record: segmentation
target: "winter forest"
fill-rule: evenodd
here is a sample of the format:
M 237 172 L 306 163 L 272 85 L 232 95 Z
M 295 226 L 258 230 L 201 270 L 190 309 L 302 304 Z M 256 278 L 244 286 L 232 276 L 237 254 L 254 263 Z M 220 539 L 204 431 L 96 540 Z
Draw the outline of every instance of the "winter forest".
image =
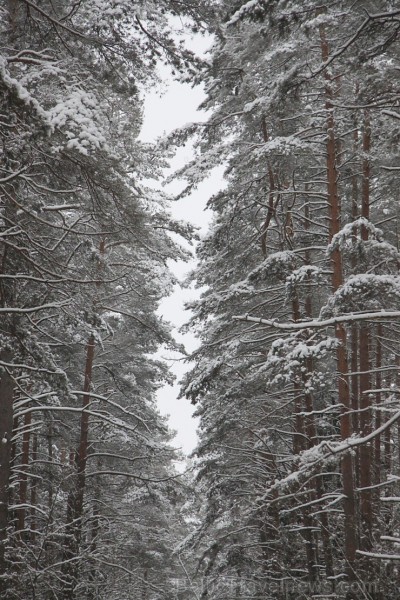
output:
M 67 0 L 0 0 L 0 599 L 6 600 L 395 600 L 400 598 L 400 275 L 400 7 L 392 0 Z M 140 140 L 146 95 L 158 85 L 161 66 L 175 79 L 203 90 L 206 120 L 190 123 L 151 143 Z M 174 379 L 161 350 L 178 352 L 188 363 L 179 401 L 193 404 L 199 421 L 198 444 L 183 473 L 176 466 L 181 457 L 156 402 L 156 391 Z M 187 143 L 193 148 L 189 161 L 171 176 L 185 182 L 179 198 L 187 198 L 218 164 L 224 166 L 224 186 L 206 199 L 213 216 L 207 235 L 199 237 L 196 226 L 173 216 L 173 199 L 164 189 L 166 167 L 176 151 Z M 186 330 L 197 336 L 198 348 L 190 354 L 178 342 L 172 325 L 159 314 L 159 305 L 177 283 L 171 264 L 191 258 L 193 248 L 197 262 L 185 285 L 196 285 L 200 292 L 188 307 Z M 198 56 L 189 42 L 195 36 L 209 36 L 209 53 Z

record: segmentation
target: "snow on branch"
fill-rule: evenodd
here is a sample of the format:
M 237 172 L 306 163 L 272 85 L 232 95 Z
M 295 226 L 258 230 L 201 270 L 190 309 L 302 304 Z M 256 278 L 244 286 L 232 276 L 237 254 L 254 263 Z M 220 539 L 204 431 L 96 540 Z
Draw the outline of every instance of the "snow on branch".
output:
M 33 107 L 36 113 L 45 123 L 47 125 L 48 114 L 39 103 L 37 99 L 33 97 L 26 87 L 21 84 L 18 80 L 12 77 L 8 69 L 8 62 L 6 58 L 0 55 L 0 79 L 8 89 L 12 90 L 25 105 Z
M 227 26 L 231 26 L 236 24 L 239 21 L 250 15 L 254 16 L 258 14 L 264 15 L 264 10 L 263 6 L 266 3 L 261 0 L 250 0 L 247 2 L 236 11 L 231 18 L 227 23 Z
M 400 311 L 388 311 L 382 310 L 380 311 L 353 313 L 337 316 L 322 320 L 297 321 L 290 323 L 279 322 L 278 320 L 253 317 L 247 314 L 243 315 L 234 315 L 231 319 L 238 321 L 245 321 L 269 326 L 278 329 L 288 331 L 300 330 L 310 328 L 322 328 L 332 326 L 341 323 L 351 323 L 359 321 L 382 319 L 396 319 L 400 318 Z
M 392 110 L 383 110 L 382 113 L 383 114 L 387 116 L 393 117 L 394 118 L 400 120 L 400 113 L 396 112 Z
M 28 169 L 27 168 L 25 165 L 25 167 L 2 178 L 0 178 L 0 185 L 3 184 L 8 183 L 14 179 L 18 177 L 24 172 Z
M 310 392 L 316 384 L 324 388 L 326 378 L 326 374 L 313 370 L 305 372 L 304 367 L 304 362 L 308 359 L 318 360 L 322 358 L 333 349 L 337 347 L 338 343 L 336 339 L 331 337 L 325 337 L 322 339 L 317 339 L 318 334 L 316 332 L 305 341 L 302 330 L 284 338 L 279 338 L 272 342 L 266 361 L 261 369 L 266 370 L 271 369 L 276 373 L 271 383 L 290 382 L 296 377 L 296 374 L 302 373 L 305 386 Z
M 310 77 L 314 77 L 320 74 L 325 70 L 336 60 L 344 54 L 357 40 L 372 21 L 381 21 L 390 20 L 399 15 L 400 11 L 397 10 L 373 14 L 369 14 L 364 7 L 363 9 L 367 14 L 367 15 L 353 35 L 348 38 L 344 44 L 335 51 L 331 53 L 327 60 L 322 63 L 318 70 L 314 71 Z
M 277 481 L 265 491 L 264 498 L 268 497 L 273 491 L 285 488 L 296 482 L 300 482 L 304 477 L 308 477 L 313 470 L 322 463 L 328 462 L 338 455 L 350 451 L 359 446 L 366 444 L 389 428 L 400 419 L 400 411 L 398 411 L 387 421 L 381 426 L 364 437 L 353 436 L 344 441 L 334 443 L 330 443 L 323 441 L 309 449 L 301 452 L 298 458 L 297 470 L 290 473 L 285 477 Z
M 363 437 L 352 436 L 352 437 L 342 442 L 332 445 L 327 442 L 322 442 L 326 449 L 328 449 L 331 454 L 338 454 L 346 451 L 353 448 L 360 446 L 369 442 L 392 426 L 396 421 L 400 419 L 400 411 L 398 411 L 382 425 L 367 435 Z
M 379 229 L 374 226 L 370 221 L 363 217 L 359 217 L 359 218 L 345 225 L 338 233 L 333 236 L 331 241 L 326 250 L 328 256 L 335 250 L 344 246 L 348 238 L 353 235 L 362 225 L 368 231 L 370 235 L 378 240 L 382 238 L 383 232 Z
M 19 418 L 29 413 L 40 412 L 59 412 L 76 413 L 80 414 L 84 412 L 91 416 L 99 419 L 116 427 L 116 428 L 126 430 L 134 433 L 142 438 L 146 437 L 138 431 L 137 425 L 130 425 L 127 423 L 116 417 L 110 416 L 101 412 L 81 407 L 77 408 L 65 406 L 45 406 L 41 405 L 36 407 L 31 407 L 15 412 L 14 417 Z
M 320 317 L 328 317 L 335 313 L 359 307 L 369 310 L 376 308 L 384 303 L 387 307 L 392 309 L 397 307 L 400 296 L 400 277 L 389 275 L 378 275 L 371 273 L 363 273 L 350 276 L 344 284 L 340 286 L 320 312 Z M 385 303 L 381 300 L 385 297 Z
M 370 552 L 358 550 L 355 550 L 357 554 L 365 556 L 382 560 L 400 560 L 400 555 L 398 554 L 386 554 Z
M 249 282 L 264 280 L 274 277 L 285 280 L 288 273 L 292 273 L 296 266 L 297 257 L 295 252 L 286 250 L 275 253 L 266 258 L 263 262 L 250 272 L 247 278 Z
M 256 157 L 261 158 L 266 155 L 276 152 L 285 156 L 289 156 L 297 150 L 308 150 L 309 146 L 308 142 L 299 139 L 294 135 L 289 136 L 277 136 L 273 139 L 262 144 L 256 149 L 255 153 Z
M 70 300 L 63 301 L 57 302 L 26 308 L 4 307 L 0 307 L 0 313 L 5 314 L 14 313 L 21 314 L 27 314 L 36 312 L 40 310 L 59 308 L 66 305 L 70 303 Z
M 102 149 L 109 150 L 106 138 L 106 134 L 102 126 L 101 119 L 101 111 L 98 100 L 93 94 L 82 89 L 74 89 L 66 96 L 60 98 L 56 105 L 48 111 L 48 121 L 52 129 L 59 129 L 63 131 L 68 139 L 66 146 L 67 149 L 77 149 L 81 154 L 88 155 L 91 149 Z
M 23 0 L 23 2 L 33 10 L 36 11 L 55 26 L 63 30 L 68 32 L 74 36 L 78 37 L 85 40 L 90 39 L 80 32 L 67 26 L 63 21 L 63 18 L 59 19 L 54 18 L 47 12 L 42 8 L 35 3 L 28 0 Z

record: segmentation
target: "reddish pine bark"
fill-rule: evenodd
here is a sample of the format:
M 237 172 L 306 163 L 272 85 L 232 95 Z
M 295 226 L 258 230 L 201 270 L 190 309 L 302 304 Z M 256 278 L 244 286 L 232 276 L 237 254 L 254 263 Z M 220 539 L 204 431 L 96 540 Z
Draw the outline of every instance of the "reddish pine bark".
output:
M 331 80 L 329 72 L 325 71 L 326 86 L 325 91 L 326 125 L 327 134 L 326 151 L 327 186 L 330 239 L 340 230 L 341 209 L 338 191 L 337 179 L 335 126 L 332 99 Z M 341 462 L 342 479 L 344 496 L 343 504 L 345 524 L 344 531 L 346 564 L 347 564 L 346 572 L 350 580 L 354 580 L 354 569 L 357 545 L 356 512 L 354 493 L 354 482 L 353 459 L 349 452 L 343 455 Z M 338 374 L 338 396 L 342 408 L 340 422 L 342 440 L 348 439 L 352 434 L 351 411 L 351 401 L 348 377 L 347 348 L 346 330 L 342 324 L 336 324 L 335 329 L 335 336 L 339 343 L 336 353 Z M 331 254 L 332 268 L 332 287 L 335 292 L 343 283 L 342 259 L 340 250 L 337 246 Z M 329 60 L 329 47 L 326 36 L 324 26 L 320 26 L 320 36 L 322 57 L 323 61 Z
M 93 365 L 95 350 L 95 338 L 93 333 L 89 338 L 86 348 L 86 353 L 80 427 L 79 445 L 74 458 L 74 464 L 76 472 L 76 483 L 69 496 L 67 504 L 67 526 L 66 531 L 64 576 L 66 576 L 66 583 L 64 594 L 65 600 L 73 600 L 75 596 L 74 587 L 78 574 L 79 565 L 78 556 L 82 535 L 82 525 L 86 479 L 86 469 L 88 454 L 89 432 L 89 409 L 91 398 L 90 394 L 92 383 Z M 100 276 L 104 266 L 103 261 L 105 250 L 105 239 L 100 239 L 98 271 Z M 97 300 L 95 298 L 92 309 L 96 309 Z M 100 286 L 100 278 L 96 286 Z
M 353 431 L 359 432 L 359 378 L 357 374 L 359 371 L 359 359 L 358 355 L 359 345 L 359 332 L 357 324 L 351 324 L 351 389 L 352 411 L 352 423 Z M 356 220 L 359 214 L 359 193 L 358 176 L 355 172 L 352 177 L 352 209 L 351 214 L 353 221 Z M 356 156 L 359 142 L 358 125 L 356 118 L 354 118 L 353 151 Z M 353 248 L 352 266 L 355 271 L 357 264 L 356 252 L 357 238 L 357 233 L 354 229 L 352 236 Z M 357 94 L 358 88 L 357 84 L 355 93 Z M 358 479 L 356 484 L 359 485 Z

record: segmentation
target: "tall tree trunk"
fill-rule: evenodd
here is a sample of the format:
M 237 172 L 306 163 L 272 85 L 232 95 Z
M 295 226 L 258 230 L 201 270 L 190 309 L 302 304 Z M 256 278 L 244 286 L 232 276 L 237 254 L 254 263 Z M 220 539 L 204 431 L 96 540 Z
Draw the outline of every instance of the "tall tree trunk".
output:
M 363 437 L 371 433 L 371 418 L 370 395 L 366 391 L 370 389 L 370 374 L 369 329 L 369 325 L 361 322 L 359 339 L 360 343 L 359 355 L 360 359 L 360 433 Z M 362 444 L 359 451 L 360 483 L 361 490 L 360 497 L 360 515 L 364 529 L 363 534 L 364 543 L 363 545 L 364 549 L 371 549 L 372 510 L 371 495 L 371 489 L 366 489 L 371 487 L 372 449 L 370 444 Z
M 52 474 L 52 467 L 51 465 L 53 461 L 53 424 L 52 420 L 48 423 L 47 434 L 47 440 L 48 460 L 50 467 L 50 474 Z M 47 484 L 48 496 L 48 504 L 49 514 L 52 515 L 53 495 L 53 487 L 52 478 L 50 476 Z
M 351 388 L 352 410 L 352 427 L 355 432 L 359 432 L 359 378 L 358 374 L 359 370 L 358 352 L 359 348 L 359 330 L 357 324 L 351 324 Z M 352 177 L 352 199 L 351 212 L 352 220 L 355 221 L 359 215 L 359 189 L 358 174 L 354 173 Z M 354 155 L 358 156 L 359 146 L 358 122 L 354 116 L 353 151 Z M 355 229 L 352 236 L 353 248 L 352 267 L 355 273 L 357 267 L 356 246 L 358 242 L 357 239 L 357 232 Z M 355 93 L 357 94 L 359 85 L 357 83 Z M 354 168 L 358 169 L 358 162 Z M 357 479 L 357 485 L 360 483 Z
M 352 427 L 353 431 L 357 432 L 360 430 L 359 423 L 359 375 L 358 377 L 359 369 L 359 331 L 358 324 L 352 324 L 350 332 L 351 338 L 351 390 Z
M 97 542 L 100 531 L 100 526 L 99 513 L 97 504 L 94 504 L 92 511 L 92 518 L 91 537 L 90 550 L 92 557 L 96 551 L 97 547 Z M 88 591 L 88 595 L 87 596 L 88 600 L 97 600 L 98 596 L 97 584 L 98 578 L 98 570 L 97 566 L 93 560 L 90 570 L 88 578 L 91 586 Z
M 294 403 L 295 410 L 294 421 L 293 448 L 293 454 L 298 454 L 307 447 L 305 435 L 306 435 L 303 415 L 301 414 L 304 409 L 303 402 L 303 391 L 299 382 L 295 380 L 293 383 Z M 301 318 L 298 298 L 296 294 L 292 300 L 292 312 L 293 320 L 297 322 Z
M 334 578 L 333 558 L 328 515 L 325 511 L 321 511 L 319 517 L 321 532 L 321 538 L 325 561 L 325 572 L 327 577 Z M 314 414 L 311 414 L 306 419 L 306 428 L 310 443 L 310 448 L 318 443 L 318 434 Z M 308 290 L 305 301 L 305 316 L 311 320 L 313 317 L 313 306 L 311 292 Z M 324 492 L 323 480 L 319 477 L 315 477 L 315 498 L 322 499 Z M 306 412 L 312 413 L 314 409 L 313 399 L 311 393 L 305 393 L 305 400 Z M 309 220 L 310 216 L 309 209 L 309 203 L 305 202 L 305 230 L 309 230 Z M 308 372 L 312 372 L 314 367 L 312 358 L 307 358 L 307 368 Z M 311 251 L 307 249 L 305 253 L 305 260 L 306 264 L 311 264 Z M 332 591 L 334 591 L 334 581 L 332 578 Z M 312 278 L 308 277 L 309 285 Z
M 21 537 L 27 537 L 24 534 L 27 500 L 28 482 L 27 473 L 29 462 L 29 454 L 32 416 L 32 412 L 26 412 L 24 420 L 24 428 L 22 444 L 22 452 L 20 470 L 19 495 L 19 500 L 20 506 L 17 513 L 17 529 Z
M 75 598 L 74 589 L 78 574 L 79 566 L 78 555 L 82 536 L 84 500 L 86 480 L 86 469 L 88 454 L 89 432 L 89 409 L 91 398 L 90 394 L 92 383 L 93 365 L 95 350 L 95 338 L 93 333 L 89 338 L 86 348 L 86 354 L 80 426 L 79 446 L 75 455 L 76 483 L 69 496 L 67 504 L 67 516 L 71 525 L 67 525 L 66 556 L 70 557 L 66 568 L 67 584 L 64 594 L 64 598 L 71 600 Z M 99 248 L 99 260 L 98 265 L 99 279 L 104 267 L 105 239 L 101 238 Z M 93 303 L 93 311 L 96 311 L 97 297 Z M 98 289 L 101 283 L 96 283 Z
M 33 478 L 30 488 L 30 500 L 31 508 L 30 515 L 31 521 L 30 525 L 31 533 L 31 541 L 34 542 L 36 537 L 36 516 L 37 490 L 37 482 L 36 478 Z M 34 468 L 36 462 L 38 454 L 38 438 L 36 433 L 33 434 L 32 453 L 32 464 Z
M 95 339 L 93 334 L 89 338 L 86 349 L 86 357 L 82 403 L 82 411 L 81 416 L 79 445 L 75 457 L 76 482 L 68 498 L 67 507 L 67 526 L 65 548 L 65 553 L 66 565 L 64 569 L 64 574 L 66 577 L 66 583 L 64 591 L 64 598 L 67 600 L 73 600 L 75 596 L 74 590 L 77 580 L 79 564 L 78 557 L 82 534 L 82 525 L 85 487 L 86 479 L 86 469 L 88 450 L 89 416 L 88 410 L 90 403 L 90 395 L 95 345 Z
M 382 346 L 381 342 L 382 332 L 382 324 L 378 323 L 376 327 L 376 357 L 375 361 L 376 373 L 375 379 L 376 397 L 376 408 L 377 408 L 375 416 L 375 429 L 379 429 L 382 424 L 381 403 L 382 393 L 379 391 L 382 387 L 382 375 L 380 370 L 382 366 Z M 381 436 L 380 434 L 375 437 L 374 444 L 374 478 L 373 483 L 376 485 L 380 483 L 381 479 L 382 460 L 381 451 Z M 376 495 L 376 501 L 379 502 L 379 490 Z
M 5 549 L 7 538 L 7 531 L 9 523 L 9 489 L 11 470 L 11 452 L 13 429 L 13 394 L 14 384 L 13 379 L 7 369 L 3 368 L 1 373 L 0 384 L 0 593 L 1 595 L 7 591 L 7 563 Z M 11 363 L 13 356 L 11 350 L 5 349 L 0 352 L 0 360 L 6 363 Z
M 330 240 L 340 229 L 341 210 L 338 191 L 337 178 L 335 127 L 331 87 L 332 79 L 328 71 L 325 71 L 326 86 L 325 91 L 326 126 L 327 135 L 326 150 L 327 188 L 330 235 Z M 354 494 L 354 476 L 352 453 L 348 452 L 342 456 L 341 466 L 344 500 L 343 504 L 345 525 L 344 529 L 346 572 L 349 579 L 354 581 L 354 569 L 356 557 L 357 542 L 356 509 Z M 351 411 L 351 400 L 348 376 L 347 347 L 346 331 L 342 324 L 335 324 L 335 336 L 339 343 L 336 354 L 338 374 L 338 395 L 341 406 L 341 414 L 340 423 L 342 440 L 347 440 L 352 434 Z M 342 259 L 340 249 L 336 246 L 331 255 L 333 271 L 332 276 L 332 287 L 335 292 L 343 283 Z M 323 61 L 327 61 L 329 57 L 329 49 L 324 26 L 320 25 L 320 36 L 322 56 Z
M 371 388 L 370 373 L 370 355 L 369 348 L 370 342 L 369 327 L 367 323 L 361 322 L 359 330 L 360 382 L 360 432 L 362 436 L 367 436 L 372 431 L 370 397 L 365 391 Z M 371 486 L 372 453 L 370 445 L 364 444 L 360 448 L 360 485 L 362 489 L 360 497 L 360 509 L 361 517 L 364 528 L 363 536 L 365 549 L 369 550 L 372 545 L 372 512 L 371 489 L 365 489 Z M 366 111 L 364 117 L 363 142 L 363 150 L 364 154 L 363 165 L 361 216 L 368 220 L 370 215 L 370 163 L 368 155 L 370 151 L 371 135 L 369 112 Z M 361 237 L 363 241 L 368 241 L 368 227 L 361 225 Z
M 307 412 L 310 408 L 310 403 L 307 409 L 307 401 L 312 399 L 304 393 L 304 390 L 300 383 L 294 382 L 295 406 L 295 431 L 293 445 L 294 454 L 297 454 L 308 447 L 312 444 L 312 438 L 315 438 L 315 429 L 309 424 L 313 422 L 312 415 L 307 429 L 302 413 L 306 407 Z M 313 536 L 313 522 L 308 508 L 303 508 L 301 513 L 303 522 L 302 533 L 305 543 L 306 557 L 308 573 L 310 582 L 314 582 L 318 576 L 315 546 Z M 296 293 L 292 301 L 292 311 L 294 321 L 298 321 L 301 317 L 299 301 Z M 310 494 L 310 500 L 313 500 L 313 494 Z
M 76 458 L 77 482 L 77 492 L 74 505 L 75 519 L 81 522 L 83 511 L 83 505 L 86 477 L 86 468 L 88 453 L 89 416 L 88 410 L 90 403 L 90 394 L 92 378 L 95 343 L 95 337 L 91 335 L 88 342 L 86 350 L 86 354 L 85 375 L 82 402 L 82 410 L 80 432 L 80 441 Z

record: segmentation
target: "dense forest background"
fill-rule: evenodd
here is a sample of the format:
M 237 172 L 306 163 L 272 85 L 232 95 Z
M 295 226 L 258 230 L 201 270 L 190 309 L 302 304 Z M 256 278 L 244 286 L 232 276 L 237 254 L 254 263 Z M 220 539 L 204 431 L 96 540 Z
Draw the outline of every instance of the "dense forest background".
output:
M 247 2 L 171 0 L 0 0 L 0 112 L 0 597 L 9 600 L 303 599 L 322 598 L 386 600 L 399 598 L 400 490 L 400 228 L 398 150 L 400 138 L 400 11 L 394 2 L 251 0 Z M 190 277 L 202 290 L 187 327 L 200 338 L 181 392 L 194 403 L 200 420 L 199 443 L 186 474 L 176 473 L 177 452 L 171 445 L 171 433 L 156 408 L 155 391 L 172 378 L 165 363 L 155 355 L 160 348 L 180 350 L 170 326 L 156 313 L 160 302 L 176 283 L 168 264 L 190 257 L 182 244 L 195 238 L 193 227 L 172 217 L 160 181 L 172 151 L 191 139 L 195 158 L 174 176 L 186 179 L 185 196 L 217 165 L 224 164 L 226 187 L 208 199 L 214 222 L 197 248 L 198 266 Z M 187 125 L 153 145 L 139 140 L 146 91 L 157 82 L 160 61 L 180 80 L 205 87 L 208 121 Z M 191 33 L 212 35 L 213 46 L 207 59 L 196 57 L 185 42 Z

